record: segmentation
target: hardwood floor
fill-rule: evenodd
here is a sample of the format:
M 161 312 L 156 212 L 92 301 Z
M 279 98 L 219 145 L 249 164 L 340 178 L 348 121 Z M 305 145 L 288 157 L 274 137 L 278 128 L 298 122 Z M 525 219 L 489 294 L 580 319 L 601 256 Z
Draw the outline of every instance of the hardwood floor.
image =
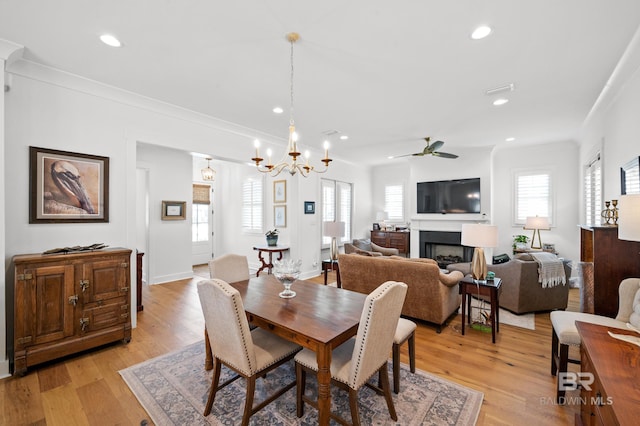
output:
M 174 350 L 202 339 L 204 323 L 195 284 L 200 278 L 209 276 L 206 269 L 198 268 L 194 279 L 143 287 L 144 311 L 139 313 L 137 327 L 129 344 L 115 344 L 30 369 L 26 376 L 0 380 L 0 425 L 101 425 L 112 424 L 135 425 L 146 419 L 151 424 L 145 412 L 117 372 L 121 369 Z M 419 324 L 416 335 L 416 364 L 418 368 L 483 392 L 484 399 L 477 425 L 545 424 L 562 425 L 573 424 L 579 405 L 558 406 L 553 403 L 555 392 L 555 378 L 550 375 L 551 326 L 548 313 L 536 314 L 536 331 L 501 325 L 495 344 L 491 344 L 491 334 L 469 329 L 463 337 L 460 332 L 460 316 L 455 316 L 439 335 L 431 325 Z M 571 289 L 569 309 L 577 310 L 577 290 Z M 402 362 L 408 362 L 406 344 L 401 355 Z M 322 283 L 321 275 L 312 281 Z M 577 391 L 566 396 L 578 396 Z

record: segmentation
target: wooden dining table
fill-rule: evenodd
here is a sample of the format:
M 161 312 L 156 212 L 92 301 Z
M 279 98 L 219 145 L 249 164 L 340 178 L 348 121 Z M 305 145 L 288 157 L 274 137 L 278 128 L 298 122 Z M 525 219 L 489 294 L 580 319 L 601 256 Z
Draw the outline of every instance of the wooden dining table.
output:
M 297 294 L 294 298 L 284 299 L 277 296 L 285 287 L 272 275 L 262 276 L 230 284 L 240 292 L 248 321 L 252 324 L 316 352 L 318 368 L 318 408 L 320 425 L 328 425 L 331 411 L 331 375 L 330 368 L 333 349 L 356 335 L 366 296 L 364 294 L 302 280 L 296 281 L 291 287 Z M 206 346 L 205 368 L 209 369 L 213 368 L 211 349 L 208 338 L 205 338 Z

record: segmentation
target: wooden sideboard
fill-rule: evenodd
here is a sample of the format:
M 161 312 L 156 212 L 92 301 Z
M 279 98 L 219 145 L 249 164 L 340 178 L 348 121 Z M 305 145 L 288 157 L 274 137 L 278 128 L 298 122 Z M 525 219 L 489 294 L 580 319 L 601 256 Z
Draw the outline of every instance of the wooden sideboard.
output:
M 408 258 L 410 250 L 410 231 L 386 231 L 372 230 L 370 238 L 373 243 L 383 247 L 396 248 L 398 249 L 400 253 L 405 254 Z
M 96 251 L 46 255 L 38 254 L 13 256 L 13 285 L 8 293 L 8 304 L 13 315 L 9 318 L 8 331 L 9 355 L 14 374 L 25 374 L 28 367 L 71 354 L 120 340 L 127 342 L 131 340 L 130 270 L 131 250 L 113 248 Z
M 626 278 L 633 277 L 640 277 L 640 242 L 627 241 L 618 239 L 618 226 L 588 227 L 583 226 L 580 231 L 581 233 L 580 260 L 584 262 L 594 262 L 594 306 L 595 314 L 611 317 L 616 317 L 618 310 L 618 288 L 621 281 Z
M 581 338 L 581 380 L 586 380 L 581 389 L 581 396 L 580 424 L 593 426 L 598 425 L 638 425 L 638 407 L 640 407 L 640 390 L 637 385 L 640 381 L 640 347 L 614 338 L 608 334 L 609 329 L 612 333 L 635 335 L 629 330 L 621 330 L 584 322 L 576 321 L 576 325 Z

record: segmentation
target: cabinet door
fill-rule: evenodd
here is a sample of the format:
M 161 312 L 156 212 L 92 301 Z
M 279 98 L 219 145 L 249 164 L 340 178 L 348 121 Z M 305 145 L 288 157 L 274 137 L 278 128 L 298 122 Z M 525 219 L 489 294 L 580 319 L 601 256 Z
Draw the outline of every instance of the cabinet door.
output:
M 378 245 L 383 247 L 387 247 L 387 235 L 385 232 L 379 231 L 371 231 L 371 242 Z
M 35 265 L 18 272 L 16 283 L 16 297 L 15 316 L 16 320 L 15 343 L 17 350 L 28 346 L 55 341 L 74 335 L 74 323 L 75 303 L 73 299 L 74 291 L 74 265 L 39 266 Z
M 79 290 L 82 294 L 84 304 L 92 304 L 97 302 L 129 295 L 129 286 L 128 284 L 129 272 L 128 258 L 120 257 L 93 261 L 82 265 L 82 277 Z

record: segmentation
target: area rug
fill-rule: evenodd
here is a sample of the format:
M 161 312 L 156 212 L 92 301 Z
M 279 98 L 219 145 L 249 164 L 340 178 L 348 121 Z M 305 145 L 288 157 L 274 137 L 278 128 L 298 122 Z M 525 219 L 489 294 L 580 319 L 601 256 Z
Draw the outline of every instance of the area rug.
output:
M 532 313 L 517 315 L 505 309 L 500 308 L 499 313 L 499 320 L 500 324 L 505 324 L 531 330 L 535 330 L 535 315 Z M 471 318 L 472 322 L 478 319 L 479 308 L 485 311 L 489 316 L 491 308 L 489 302 L 479 300 L 472 296 L 472 316 Z
M 208 394 L 212 373 L 204 370 L 204 342 L 200 341 L 177 351 L 155 358 L 120 371 L 122 377 L 156 425 L 240 425 L 245 397 L 245 382 L 242 378 L 218 392 L 211 414 L 206 418 L 202 415 Z M 415 374 L 410 373 L 407 366 L 402 365 L 400 394 L 392 394 L 399 422 L 391 421 L 384 398 L 366 387 L 359 391 L 359 410 L 362 425 L 475 425 L 483 399 L 483 393 L 417 370 Z M 305 405 L 305 415 L 299 420 L 296 416 L 295 387 L 251 417 L 251 425 L 314 425 L 318 423 L 317 410 Z M 265 396 L 295 378 L 293 363 L 287 363 L 257 381 L 255 403 L 263 400 Z M 347 394 L 332 386 L 332 410 L 348 420 L 350 416 Z M 307 381 L 307 395 L 317 395 L 313 378 L 309 377 Z M 221 374 L 221 382 L 230 375 L 230 370 L 224 369 Z

